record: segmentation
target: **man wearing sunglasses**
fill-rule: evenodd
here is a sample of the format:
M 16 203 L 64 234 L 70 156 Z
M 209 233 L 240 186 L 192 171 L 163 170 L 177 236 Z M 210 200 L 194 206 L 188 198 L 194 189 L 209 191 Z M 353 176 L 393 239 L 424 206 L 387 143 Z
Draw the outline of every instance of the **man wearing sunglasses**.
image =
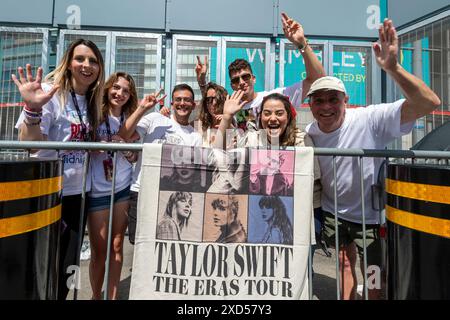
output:
M 269 91 L 255 92 L 256 78 L 248 61 L 241 59 L 237 59 L 230 64 L 228 68 L 229 75 L 231 82 L 231 86 L 234 91 L 241 90 L 244 92 L 243 100 L 247 101 L 240 113 L 235 115 L 239 127 L 245 130 L 250 127 L 257 128 L 262 99 L 266 96 L 272 93 L 280 93 L 289 97 L 293 105 L 299 107 L 304 99 L 312 83 L 317 79 L 325 75 L 325 72 L 322 65 L 309 45 L 303 29 L 302 25 L 282 12 L 282 21 L 284 34 L 300 51 L 305 63 L 306 73 L 306 78 L 302 81 L 296 83 L 289 87 L 279 88 Z

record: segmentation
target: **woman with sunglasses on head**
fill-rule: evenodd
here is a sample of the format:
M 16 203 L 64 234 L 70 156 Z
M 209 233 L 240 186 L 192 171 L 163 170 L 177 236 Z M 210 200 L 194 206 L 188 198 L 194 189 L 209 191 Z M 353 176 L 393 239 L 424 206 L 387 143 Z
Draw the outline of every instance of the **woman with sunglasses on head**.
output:
M 219 85 L 212 82 L 209 82 L 205 87 L 205 94 L 202 99 L 201 104 L 201 108 L 197 124 L 199 133 L 202 135 L 203 141 L 203 147 L 209 147 L 213 145 L 215 137 L 216 132 L 219 126 L 220 122 L 222 118 L 223 108 L 226 98 L 228 94 L 225 88 Z
M 24 101 L 25 106 L 16 126 L 19 130 L 19 139 L 23 141 L 58 141 L 62 142 L 91 141 L 97 129 L 101 115 L 100 105 L 104 81 L 104 64 L 102 55 L 97 46 L 89 40 L 79 39 L 71 43 L 55 70 L 46 76 L 45 83 L 42 83 L 43 68 L 38 68 L 35 80 L 32 74 L 31 66 L 27 63 L 25 76 L 22 66 L 18 68 L 19 78 L 12 74 L 13 80 L 17 86 Z M 85 213 L 81 214 L 83 170 L 86 152 L 82 151 L 67 151 L 39 150 L 36 156 L 43 157 L 61 157 L 64 165 L 63 192 L 61 214 L 61 223 L 62 227 L 60 239 L 58 293 L 58 300 L 65 300 L 67 296 L 71 283 L 67 281 L 69 277 L 73 277 L 68 267 L 78 264 L 81 247 L 79 240 L 84 232 L 86 218 Z M 91 189 L 91 179 L 88 173 L 86 180 L 86 192 Z M 83 222 L 83 227 L 80 231 L 80 217 Z
M 88 218 L 88 225 L 91 248 L 91 258 L 89 268 L 90 279 L 92 290 L 92 299 L 98 300 L 102 298 L 101 294 L 105 271 L 105 264 L 107 253 L 108 227 L 112 185 L 113 163 L 113 152 L 93 152 L 91 157 L 92 189 L 89 195 Z M 133 161 L 137 158 L 135 152 L 117 152 L 115 188 L 111 239 L 112 239 L 109 280 L 108 285 L 108 299 L 116 300 L 123 260 L 123 241 L 128 222 L 127 213 L 129 205 L 131 179 L 132 175 Z M 117 134 L 127 118 L 136 110 L 138 101 L 135 83 L 133 79 L 128 73 L 118 72 L 111 75 L 105 83 L 102 104 L 102 121 L 97 130 L 97 140 L 104 142 L 126 142 Z

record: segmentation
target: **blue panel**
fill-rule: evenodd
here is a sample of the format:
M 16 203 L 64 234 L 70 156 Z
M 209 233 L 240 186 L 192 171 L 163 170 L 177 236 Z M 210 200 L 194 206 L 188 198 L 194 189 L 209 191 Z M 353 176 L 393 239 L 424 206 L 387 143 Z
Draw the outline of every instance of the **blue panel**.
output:
M 121 27 L 126 28 L 144 28 L 165 30 L 165 0 L 129 0 L 125 1 L 121 0 L 79 0 L 74 4 L 74 0 L 57 0 L 55 3 L 55 22 L 59 25 L 64 25 L 73 23 L 75 15 L 79 13 L 81 26 Z
M 299 50 L 297 49 L 295 50 L 285 50 L 284 59 L 286 62 L 284 68 L 284 86 L 289 86 L 306 78 L 306 70 L 304 60 Z M 313 50 L 317 56 L 319 61 L 323 63 L 323 50 Z M 277 67 L 278 70 L 278 64 Z
M 349 105 L 365 106 L 367 105 L 366 100 L 366 82 L 370 79 L 366 79 L 367 75 L 365 62 L 366 56 L 363 50 L 360 52 L 333 51 L 333 75 L 339 78 L 343 81 L 347 91 L 347 95 L 349 96 Z
M 12 1 L 1 1 L 0 18 L 0 22 L 26 23 L 35 24 L 43 24 L 52 25 L 52 16 L 53 0 L 42 0 L 36 1 L 26 0 L 16 0 Z

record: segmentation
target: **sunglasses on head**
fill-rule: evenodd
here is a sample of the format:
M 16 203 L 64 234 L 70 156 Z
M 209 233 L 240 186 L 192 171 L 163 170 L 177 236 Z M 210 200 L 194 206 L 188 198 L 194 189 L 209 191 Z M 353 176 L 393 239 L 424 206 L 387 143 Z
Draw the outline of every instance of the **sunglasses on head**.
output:
M 235 85 L 239 84 L 241 77 L 244 82 L 248 82 L 252 77 L 252 74 L 248 73 L 237 76 L 230 79 L 231 83 L 231 84 Z

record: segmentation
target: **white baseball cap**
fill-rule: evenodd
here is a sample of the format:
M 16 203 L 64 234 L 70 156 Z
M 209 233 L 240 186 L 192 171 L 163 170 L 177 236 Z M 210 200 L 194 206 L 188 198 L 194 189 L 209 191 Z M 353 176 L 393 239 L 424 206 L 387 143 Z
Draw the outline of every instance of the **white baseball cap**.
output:
M 338 78 L 331 76 L 326 76 L 320 78 L 313 82 L 307 94 L 308 97 L 317 91 L 322 90 L 333 90 L 337 91 L 342 92 L 345 94 L 347 94 L 344 83 Z

